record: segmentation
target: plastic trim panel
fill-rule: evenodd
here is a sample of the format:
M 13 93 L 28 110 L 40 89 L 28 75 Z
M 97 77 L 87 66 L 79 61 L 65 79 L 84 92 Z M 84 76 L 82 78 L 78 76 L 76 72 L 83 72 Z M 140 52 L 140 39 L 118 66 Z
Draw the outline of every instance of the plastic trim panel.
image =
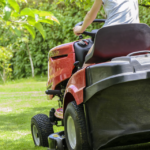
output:
M 84 99 L 84 103 L 88 101 L 92 96 L 98 92 L 111 86 L 117 84 L 127 82 L 139 80 L 143 79 L 147 79 L 150 78 L 150 70 L 146 71 L 143 71 L 135 73 L 126 73 L 112 76 L 99 81 L 86 88 L 85 87 Z

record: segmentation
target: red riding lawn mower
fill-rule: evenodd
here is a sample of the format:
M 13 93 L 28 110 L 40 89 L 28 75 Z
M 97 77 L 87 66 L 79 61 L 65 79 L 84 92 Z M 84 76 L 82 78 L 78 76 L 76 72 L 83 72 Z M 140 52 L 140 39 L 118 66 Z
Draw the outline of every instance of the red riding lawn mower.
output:
M 49 51 L 48 76 L 47 90 L 46 93 L 49 99 L 56 95 L 59 96 L 59 108 L 55 110 L 53 107 L 50 111 L 49 117 L 43 114 L 38 114 L 31 119 L 31 129 L 34 142 L 36 146 L 40 146 L 49 147 L 49 150 L 77 150 L 124 149 L 150 149 L 150 68 L 150 28 L 145 24 L 123 24 L 119 25 L 104 27 L 98 30 L 94 30 L 91 32 L 84 32 L 83 34 L 91 36 L 91 39 L 84 39 L 55 47 Z M 58 121 L 64 127 L 64 131 L 56 133 L 53 132 L 53 125 L 57 125 Z M 94 44 L 93 50 L 87 56 L 87 53 L 92 45 Z M 105 22 L 105 20 L 97 19 L 93 22 Z M 84 62 L 88 64 L 87 67 L 82 67 Z M 76 25 L 82 25 L 82 21 Z

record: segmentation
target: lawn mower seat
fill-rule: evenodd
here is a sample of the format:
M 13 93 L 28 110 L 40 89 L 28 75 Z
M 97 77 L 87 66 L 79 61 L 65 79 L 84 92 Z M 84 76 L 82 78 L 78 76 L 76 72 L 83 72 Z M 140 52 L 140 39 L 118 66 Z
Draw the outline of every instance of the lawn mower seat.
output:
M 132 52 L 144 50 L 150 50 L 150 28 L 148 25 L 144 24 L 120 24 L 122 25 L 118 25 L 101 28 L 97 33 L 95 38 L 93 50 L 87 55 L 85 59 L 85 63 L 99 63 L 103 62 L 108 61 L 115 57 L 125 56 Z

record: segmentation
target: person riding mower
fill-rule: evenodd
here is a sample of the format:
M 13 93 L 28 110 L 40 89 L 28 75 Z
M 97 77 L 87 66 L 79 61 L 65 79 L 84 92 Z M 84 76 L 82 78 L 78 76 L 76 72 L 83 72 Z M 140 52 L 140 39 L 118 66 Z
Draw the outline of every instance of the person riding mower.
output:
M 33 139 L 36 146 L 42 146 L 49 147 L 50 150 L 89 150 L 112 149 L 148 149 L 150 146 L 149 142 L 150 130 L 150 94 L 149 90 L 150 84 L 150 28 L 147 24 L 133 23 L 127 23 L 123 24 L 109 25 L 98 30 L 94 30 L 90 32 L 85 31 L 81 34 L 90 35 L 92 39 L 85 39 L 61 45 L 54 48 L 49 51 L 48 74 L 47 90 L 46 93 L 49 100 L 55 95 L 59 96 L 59 109 L 50 108 L 49 116 L 40 113 L 31 119 L 31 130 Z M 64 131 L 56 133 L 53 130 L 53 125 L 61 126 L 64 126 Z M 77 30 L 83 26 L 86 19 L 82 22 L 78 23 L 74 29 L 75 34 L 78 33 L 82 33 Z M 107 19 L 96 19 L 92 22 L 107 22 Z M 83 67 L 84 63 L 89 65 Z

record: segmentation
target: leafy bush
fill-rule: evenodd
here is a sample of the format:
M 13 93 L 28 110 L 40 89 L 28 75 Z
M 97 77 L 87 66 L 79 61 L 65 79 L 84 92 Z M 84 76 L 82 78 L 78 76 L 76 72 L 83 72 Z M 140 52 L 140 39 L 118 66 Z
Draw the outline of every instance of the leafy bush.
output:
M 84 17 L 91 6 L 94 0 L 82 0 L 82 3 L 80 2 L 81 0 L 64 0 L 66 1 L 60 0 L 39 0 L 38 4 L 34 1 L 29 0 L 29 6 L 32 10 L 34 8 L 39 10 L 48 11 L 52 12 L 56 17 L 59 20 L 60 24 L 54 23 L 53 26 L 43 23 L 42 24 L 47 34 L 45 41 L 42 37 L 40 33 L 36 30 L 36 35 L 35 40 L 31 40 L 33 39 L 26 33 L 27 36 L 18 38 L 11 32 L 8 32 L 9 28 L 4 30 L 0 29 L 0 34 L 4 37 L 0 39 L 0 45 L 6 46 L 10 44 L 12 45 L 13 55 L 11 62 L 12 63 L 13 75 L 14 78 L 19 78 L 31 76 L 31 68 L 28 51 L 27 50 L 27 44 L 23 38 L 25 38 L 29 41 L 28 43 L 28 47 L 31 53 L 32 58 L 35 71 L 35 75 L 43 75 L 47 74 L 47 67 L 48 53 L 50 49 L 56 46 L 61 44 L 66 43 L 77 40 L 78 39 L 73 33 L 73 28 L 75 24 L 81 21 L 83 21 Z M 144 6 L 140 6 L 140 18 L 141 22 L 150 25 L 150 17 L 149 8 Z M 103 25 L 96 24 L 89 27 L 88 28 L 89 31 L 93 29 L 99 28 Z M 98 14 L 97 18 L 102 18 L 104 17 L 104 13 L 103 8 L 99 14 Z M 145 5 L 147 1 L 142 1 L 144 5 Z M 25 7 L 24 4 L 20 7 Z M 7 36 L 5 36 L 6 34 L 7 32 Z
M 11 74 L 12 70 L 10 66 L 11 66 L 10 61 L 10 60 L 12 56 L 12 52 L 8 49 L 7 49 L 4 47 L 0 46 L 0 76 L 5 84 L 6 80 L 6 79 L 11 77 Z
M 48 53 L 50 49 L 56 46 L 61 44 L 66 43 L 77 40 L 78 38 L 73 33 L 73 28 L 75 24 L 81 21 L 83 21 L 84 17 L 87 12 L 84 9 L 77 6 L 73 4 L 70 5 L 72 6 L 67 6 L 63 3 L 59 3 L 57 6 L 55 3 L 51 3 L 48 7 L 47 3 L 40 3 L 38 9 L 43 10 L 45 10 L 53 12 L 58 19 L 60 23 L 60 26 L 56 23 L 54 23 L 52 27 L 48 24 L 44 24 L 43 22 L 43 26 L 47 34 L 45 41 L 42 37 L 40 33 L 36 32 L 36 36 L 35 40 L 32 40 L 30 36 L 29 41 L 29 48 L 31 52 L 32 57 L 35 70 L 35 75 L 46 74 L 47 74 L 47 67 Z M 13 74 L 15 78 L 19 78 L 24 77 L 31 76 L 31 69 L 29 60 L 28 55 L 26 51 L 27 48 L 25 43 L 24 42 L 20 42 L 18 46 L 18 43 L 13 46 L 13 50 L 14 48 L 15 50 L 14 56 L 12 61 L 13 63 Z M 88 29 L 89 31 L 93 29 L 91 25 Z M 95 27 L 99 28 L 102 26 L 100 25 L 96 25 Z M 99 13 L 98 18 L 102 18 Z

